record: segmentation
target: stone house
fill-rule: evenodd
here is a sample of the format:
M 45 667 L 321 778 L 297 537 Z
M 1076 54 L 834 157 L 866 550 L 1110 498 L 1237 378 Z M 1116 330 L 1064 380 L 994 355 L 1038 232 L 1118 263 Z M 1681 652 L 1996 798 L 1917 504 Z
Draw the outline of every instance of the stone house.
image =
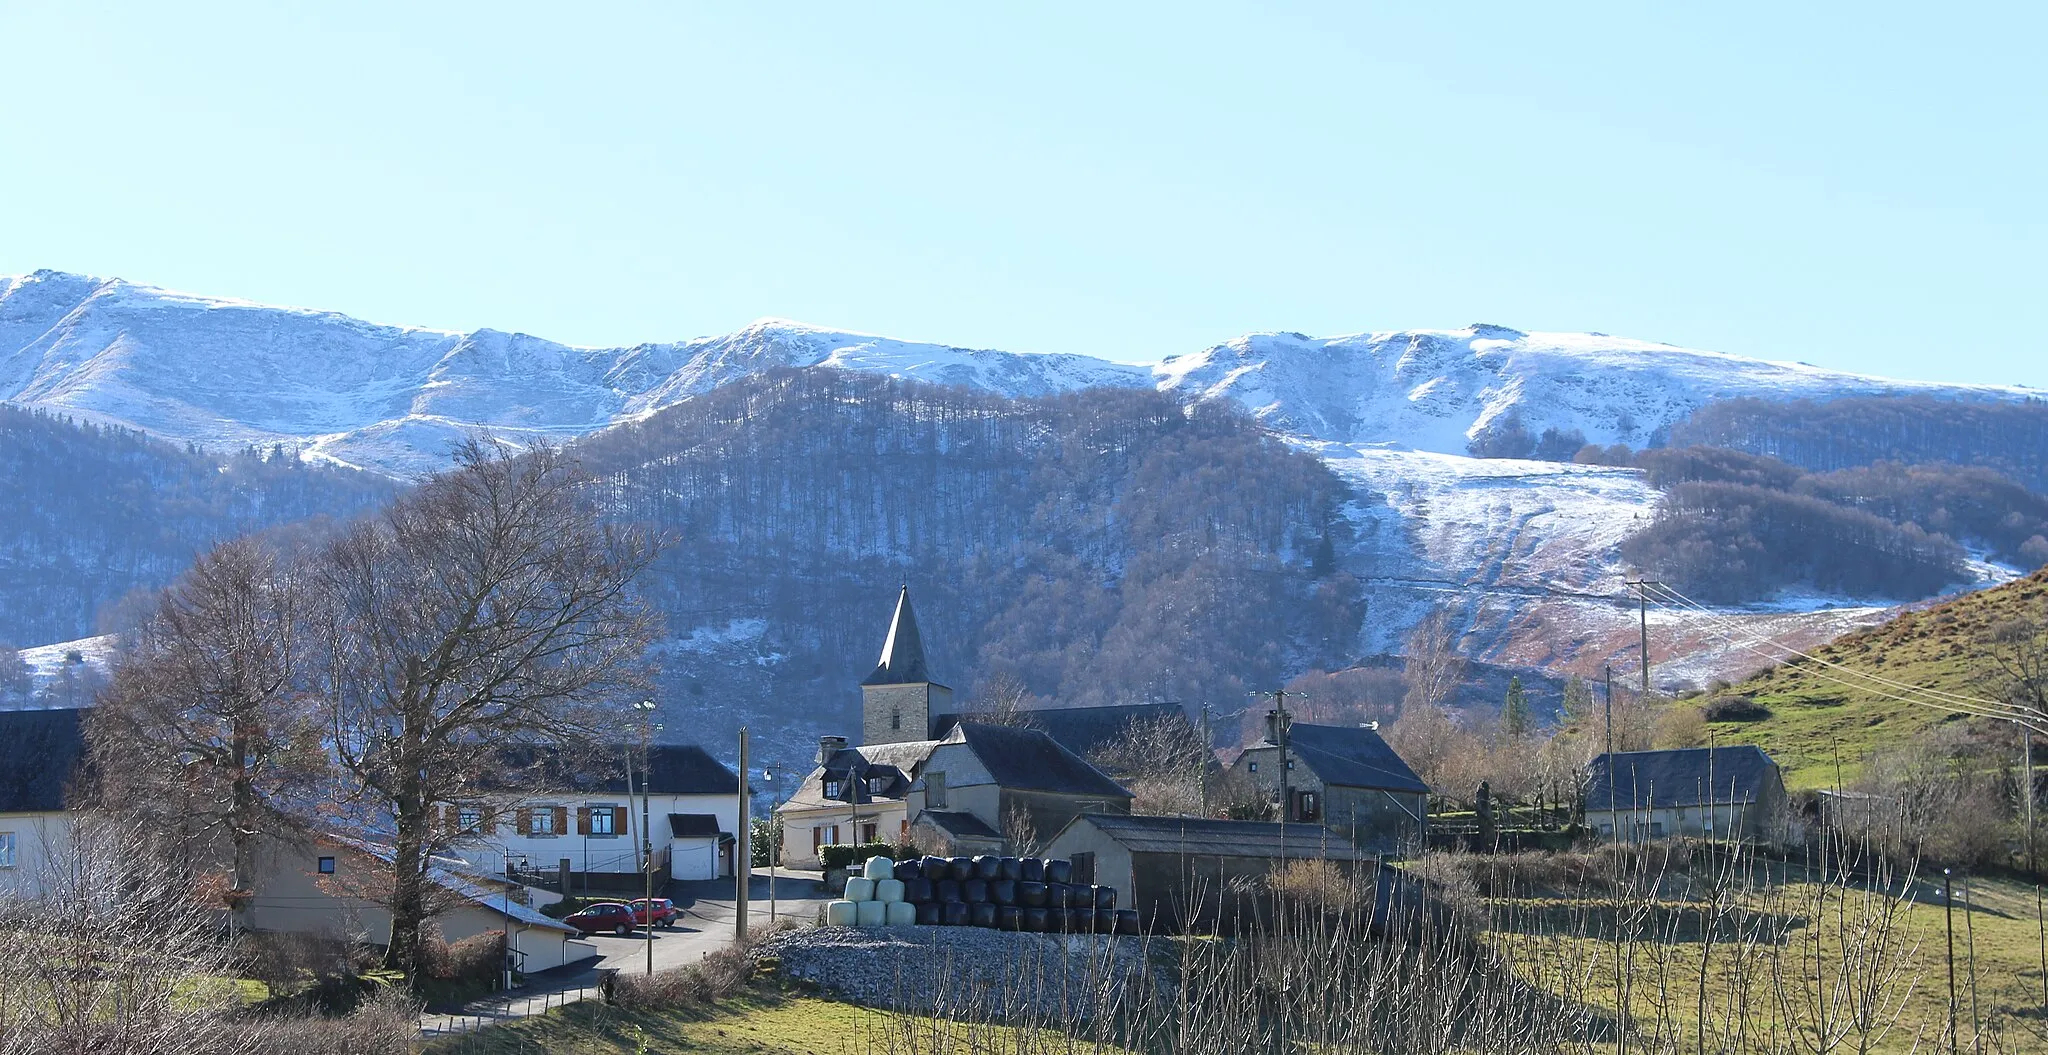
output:
M 1771 842 L 1783 838 L 1787 799 L 1779 768 L 1765 752 L 1753 745 L 1601 754 L 1590 763 L 1584 800 L 1586 823 L 1604 839 L 1642 840 L 1681 836 Z
M 1293 723 L 1287 727 L 1285 752 L 1272 734 L 1245 749 L 1232 764 L 1232 772 L 1241 775 L 1280 804 L 1285 822 L 1320 825 L 1361 848 L 1392 851 L 1419 845 L 1427 827 L 1428 788 L 1372 727 Z M 1284 772 L 1287 801 L 1280 802 Z
M 928 752 L 905 799 L 912 827 L 928 826 L 930 835 L 960 853 L 1002 852 L 1008 843 L 1044 841 L 1084 813 L 1129 814 L 1133 794 L 1044 732 L 1034 729 L 967 722 L 958 722 Z M 1009 846 L 1021 853 L 1029 851 L 1024 846 Z

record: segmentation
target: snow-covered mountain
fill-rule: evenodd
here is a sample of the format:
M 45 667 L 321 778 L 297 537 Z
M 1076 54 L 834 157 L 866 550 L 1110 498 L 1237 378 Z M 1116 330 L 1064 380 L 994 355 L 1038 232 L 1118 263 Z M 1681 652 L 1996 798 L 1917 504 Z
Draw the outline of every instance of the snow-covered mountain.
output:
M 1914 390 L 1974 400 L 2025 398 L 2030 390 L 1893 381 L 1599 335 L 1526 333 L 1497 327 L 1375 333 L 1320 339 L 1294 334 L 1255 334 L 1150 364 L 1115 363 L 1083 356 L 975 350 L 836 331 L 770 318 L 728 335 L 620 348 L 583 348 L 486 328 L 470 334 L 369 323 L 339 314 L 184 294 L 127 282 L 45 271 L 0 280 L 0 399 L 207 446 L 285 443 L 315 456 L 404 477 L 439 468 L 453 440 L 479 427 L 502 435 L 571 437 L 647 413 L 766 368 L 827 366 L 879 372 L 1024 396 L 1102 385 L 1153 386 L 1196 400 L 1236 401 L 1277 429 L 1315 440 L 1400 446 L 1461 456 L 1471 439 L 1513 414 L 1530 430 L 1579 430 L 1591 443 L 1639 443 L 1709 400 L 1744 395 L 1778 399 Z
M 1619 543 L 1650 514 L 1658 496 L 1631 470 L 1466 456 L 1470 442 L 1515 421 L 1532 436 L 1551 428 L 1595 443 L 1639 446 L 1706 403 L 1741 395 L 1776 400 L 1914 392 L 1967 401 L 2040 398 L 2036 390 L 1889 380 L 1595 334 L 1528 333 L 1491 325 L 1320 338 L 1288 333 L 1255 334 L 1140 365 L 1073 355 L 975 350 L 838 331 L 770 318 L 728 335 L 620 348 L 583 348 L 496 330 L 460 333 L 365 322 L 340 314 L 178 293 L 122 281 L 45 271 L 0 280 L 0 399 L 207 447 L 283 444 L 315 457 L 404 478 L 442 468 L 456 439 L 480 429 L 514 441 L 539 436 L 567 439 L 637 418 L 766 368 L 828 366 L 973 387 L 1013 397 L 1099 386 L 1151 386 L 1190 401 L 1236 402 L 1375 497 L 1358 507 L 1361 546 L 1345 560 L 1375 593 L 1362 653 L 1392 650 L 1413 615 L 1446 599 L 1460 605 L 1481 658 L 1556 667 L 1620 645 L 1605 639 L 1632 629 L 1632 615 L 1601 599 L 1622 593 Z M 1859 599 L 1811 598 L 1810 611 Z M 1561 637 L 1543 626 L 1576 627 Z

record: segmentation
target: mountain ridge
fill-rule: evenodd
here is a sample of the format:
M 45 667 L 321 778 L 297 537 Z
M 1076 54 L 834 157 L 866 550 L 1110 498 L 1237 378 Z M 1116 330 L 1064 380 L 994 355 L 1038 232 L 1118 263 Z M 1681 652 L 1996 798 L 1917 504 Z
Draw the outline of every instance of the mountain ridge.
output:
M 837 367 L 975 388 L 1014 398 L 1099 386 L 1152 387 L 1188 402 L 1228 399 L 1279 431 L 1322 442 L 1385 444 L 1460 456 L 1505 427 L 1639 446 L 1710 400 L 1747 396 L 1781 400 L 1851 394 L 1925 393 L 1966 400 L 2014 401 L 2041 398 L 2036 389 L 1889 379 L 1604 335 L 1530 332 L 1481 323 L 1455 330 L 1371 331 L 1325 338 L 1280 332 L 1249 334 L 1149 363 L 1123 363 L 1068 353 L 972 349 L 763 318 L 734 333 L 610 348 L 575 346 L 491 327 L 465 332 L 376 323 L 333 312 L 176 292 L 125 280 L 40 271 L 0 279 L 0 399 L 211 448 L 283 444 L 308 456 L 406 478 L 441 468 L 453 441 L 478 428 L 514 440 L 573 437 L 637 418 L 751 373 L 775 367 Z

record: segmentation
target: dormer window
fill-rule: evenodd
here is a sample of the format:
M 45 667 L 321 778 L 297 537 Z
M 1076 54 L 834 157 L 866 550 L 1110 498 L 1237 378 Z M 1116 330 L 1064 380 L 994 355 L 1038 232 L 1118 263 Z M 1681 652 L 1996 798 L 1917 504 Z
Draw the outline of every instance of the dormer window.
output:
M 870 777 L 867 782 L 869 795 L 879 795 L 884 793 L 888 787 L 890 782 L 887 777 Z
M 842 792 L 842 782 L 837 780 L 831 780 L 829 779 L 824 782 L 824 793 L 825 797 L 834 799 L 839 798 Z
M 901 729 L 901 714 L 900 709 L 892 709 L 890 720 L 890 727 L 892 731 L 897 731 Z

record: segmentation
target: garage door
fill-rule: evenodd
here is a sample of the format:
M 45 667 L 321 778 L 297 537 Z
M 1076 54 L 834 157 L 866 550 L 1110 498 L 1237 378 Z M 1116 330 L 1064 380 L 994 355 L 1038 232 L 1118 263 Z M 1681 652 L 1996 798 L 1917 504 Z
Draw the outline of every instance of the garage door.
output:
M 706 839 L 673 840 L 670 857 L 672 878 L 678 880 L 705 880 L 717 878 L 717 852 L 715 840 Z

